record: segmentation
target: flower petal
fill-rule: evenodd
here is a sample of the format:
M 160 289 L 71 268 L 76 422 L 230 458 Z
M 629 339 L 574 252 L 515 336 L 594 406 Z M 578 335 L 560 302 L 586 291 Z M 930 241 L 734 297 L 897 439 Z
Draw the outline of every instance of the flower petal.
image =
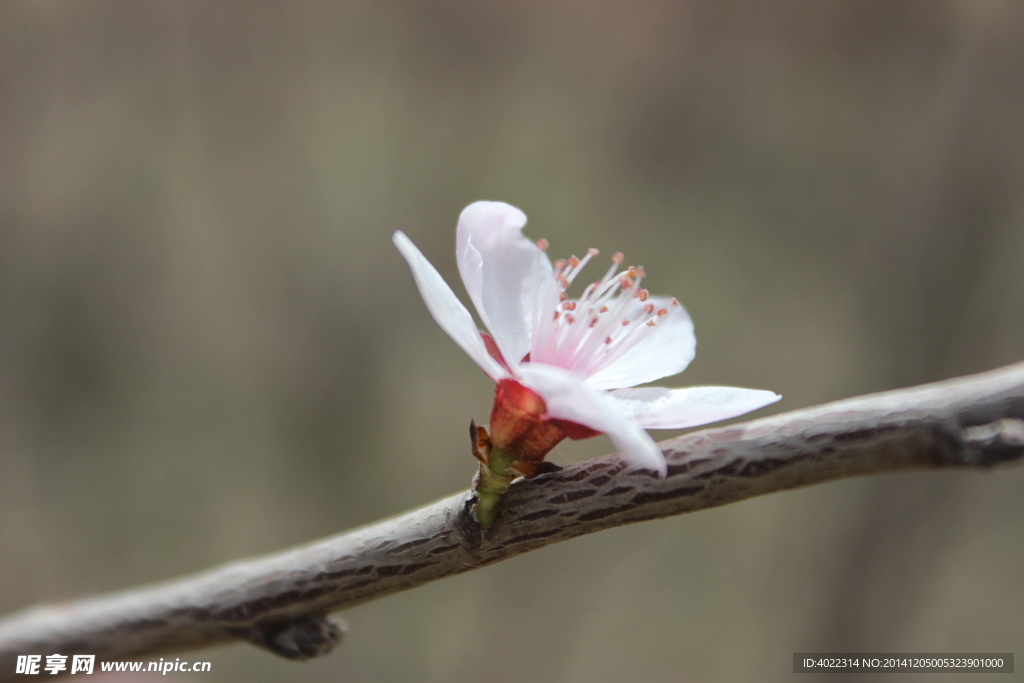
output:
M 508 363 L 514 368 L 530 350 L 530 341 L 539 311 L 553 311 L 558 302 L 553 271 L 550 261 L 542 250 L 522 235 L 521 230 L 526 223 L 526 216 L 518 209 L 501 202 L 476 202 L 463 210 L 458 223 L 456 253 L 461 275 L 469 295 Z
M 393 236 L 393 242 L 408 263 L 425 304 L 434 319 L 447 334 L 493 379 L 498 380 L 509 375 L 488 352 L 485 344 L 470 313 L 458 299 L 440 275 L 405 234 L 397 230 Z
M 661 297 L 650 297 L 648 301 L 658 308 L 664 308 L 669 313 L 657 319 L 657 325 L 638 343 L 618 358 L 591 375 L 587 381 L 590 386 L 599 389 L 611 389 L 630 387 L 652 381 L 681 372 L 695 356 L 696 341 L 692 321 L 684 308 L 672 299 Z
M 535 363 L 523 363 L 516 374 L 520 382 L 540 395 L 544 399 L 549 417 L 574 422 L 607 434 L 626 460 L 637 467 L 654 470 L 664 477 L 667 468 L 662 452 L 636 421 L 626 416 L 615 400 L 605 393 L 592 389 L 578 377 L 561 368 Z
M 684 428 L 706 424 L 739 416 L 780 400 L 781 396 L 769 391 L 729 387 L 702 386 L 677 389 L 669 389 L 656 387 L 622 389 L 610 392 L 610 396 L 625 415 L 635 420 L 645 428 Z

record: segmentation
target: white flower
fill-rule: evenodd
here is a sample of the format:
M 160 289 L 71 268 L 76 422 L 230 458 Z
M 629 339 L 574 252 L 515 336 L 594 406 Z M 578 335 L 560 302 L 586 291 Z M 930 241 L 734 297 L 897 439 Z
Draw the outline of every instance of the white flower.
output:
M 660 450 L 644 428 L 684 428 L 731 418 L 780 400 L 774 392 L 729 387 L 629 388 L 681 372 L 694 357 L 696 343 L 689 315 L 675 299 L 651 296 L 639 286 L 645 272 L 634 267 L 621 271 L 622 253 L 617 253 L 603 278 L 587 286 L 579 299 L 569 299 L 565 291 L 596 252 L 590 249 L 584 258 L 551 263 L 544 251 L 546 240 L 535 244 L 521 234 L 527 216 L 507 203 L 477 202 L 464 209 L 458 222 L 456 254 L 463 282 L 491 337 L 480 333 L 471 315 L 430 263 L 400 230 L 392 240 L 409 264 L 422 297 L 434 319 L 469 356 L 496 382 L 512 378 L 542 397 L 549 419 L 575 423 L 608 435 L 630 464 L 665 475 L 667 466 Z

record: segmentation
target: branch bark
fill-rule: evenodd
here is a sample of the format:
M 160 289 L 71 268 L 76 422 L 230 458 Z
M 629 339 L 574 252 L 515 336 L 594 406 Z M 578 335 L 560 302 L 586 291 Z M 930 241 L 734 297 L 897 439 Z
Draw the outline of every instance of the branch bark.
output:
M 983 468 L 1024 457 L 1024 362 L 985 373 L 917 387 L 859 397 L 724 427 L 693 432 L 662 443 L 669 465 L 667 478 L 659 479 L 645 471 L 630 470 L 614 455 L 593 459 L 535 479 L 515 481 L 503 497 L 496 525 L 484 533 L 472 518 L 472 495 L 466 491 L 403 515 L 274 554 L 235 562 L 174 580 L 73 602 L 35 607 L 0 618 L 0 682 L 13 678 L 17 654 L 95 654 L 99 660 L 126 659 L 243 639 L 295 660 L 323 654 L 339 641 L 343 630 L 326 614 L 493 563 L 548 545 L 611 527 L 700 510 L 778 491 L 852 476 L 914 469 Z

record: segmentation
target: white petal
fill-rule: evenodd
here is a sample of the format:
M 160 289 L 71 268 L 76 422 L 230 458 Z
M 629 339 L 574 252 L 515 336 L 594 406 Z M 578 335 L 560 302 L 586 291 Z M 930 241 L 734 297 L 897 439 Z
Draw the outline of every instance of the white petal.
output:
M 634 386 L 679 373 L 688 365 L 695 355 L 696 340 L 691 319 L 683 307 L 668 298 L 651 296 L 649 300 L 657 308 L 668 309 L 668 314 L 657 319 L 657 324 L 644 339 L 619 358 L 589 377 L 588 384 L 596 389 L 611 389 Z
M 541 396 L 546 403 L 549 416 L 578 423 L 607 434 L 626 460 L 635 466 L 656 471 L 663 477 L 666 472 L 666 463 L 660 449 L 635 420 L 626 416 L 613 399 L 609 395 L 591 388 L 576 376 L 561 368 L 535 363 L 523 363 L 518 370 L 517 378 L 526 386 Z
M 456 253 L 460 271 L 468 293 L 506 360 L 514 368 L 530 349 L 530 340 L 539 310 L 554 310 L 557 300 L 552 266 L 544 252 L 520 233 L 527 219 L 521 211 L 507 204 L 496 202 L 476 202 L 463 210 L 458 223 Z
M 623 413 L 646 428 L 684 428 L 706 424 L 735 417 L 763 407 L 779 400 L 781 396 L 769 391 L 729 387 L 704 386 L 678 389 L 654 388 L 632 388 L 613 391 L 610 395 Z
M 393 236 L 393 243 L 408 262 L 421 295 L 431 315 L 441 327 L 491 378 L 497 380 L 505 377 L 509 374 L 501 366 L 487 351 L 484 342 L 470 313 L 458 299 L 440 275 L 405 234 L 397 230 Z

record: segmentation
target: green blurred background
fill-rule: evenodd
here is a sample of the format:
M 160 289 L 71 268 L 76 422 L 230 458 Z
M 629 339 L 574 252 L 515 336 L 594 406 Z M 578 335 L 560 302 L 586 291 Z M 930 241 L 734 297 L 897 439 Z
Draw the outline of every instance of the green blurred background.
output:
M 474 199 L 504 200 L 527 212 L 529 236 L 549 238 L 553 257 L 596 247 L 646 267 L 651 292 L 678 296 L 694 317 L 699 343 L 693 366 L 665 385 L 728 384 L 778 390 L 785 400 L 761 414 L 993 368 L 1024 358 L 1024 9 L 1020 2 L 562 2 L 164 3 L 25 1 L 0 4 L 0 610 L 126 587 L 289 546 L 413 508 L 466 487 L 475 470 L 465 433 L 468 421 L 487 419 L 493 385 L 431 320 L 389 235 L 405 230 L 462 296 L 453 254 L 456 217 Z M 294 665 L 242 644 L 188 655 L 214 662 L 204 681 L 680 681 L 790 680 L 793 651 L 1017 651 L 1024 642 L 1024 469 L 986 474 L 910 474 L 840 482 L 593 535 L 352 609 L 345 645 L 325 659 Z M 612 450 L 604 438 L 561 445 L 552 460 L 564 464 Z

